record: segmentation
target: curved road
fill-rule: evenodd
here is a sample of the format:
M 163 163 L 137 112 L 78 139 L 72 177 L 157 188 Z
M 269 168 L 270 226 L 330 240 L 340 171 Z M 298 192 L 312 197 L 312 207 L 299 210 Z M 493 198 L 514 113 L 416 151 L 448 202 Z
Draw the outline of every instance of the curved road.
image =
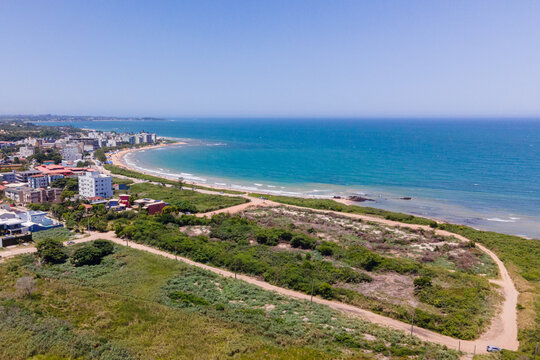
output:
M 489 255 L 499 269 L 500 279 L 489 281 L 499 286 L 504 297 L 502 307 L 497 309 L 490 326 L 477 340 L 471 341 L 460 340 L 425 329 L 414 327 L 414 334 L 422 340 L 436 343 L 470 353 L 485 353 L 486 345 L 495 345 L 510 350 L 517 350 L 519 345 L 517 323 L 517 312 L 516 307 L 519 294 L 504 264 L 493 252 L 481 245 L 476 244 L 479 249 Z M 211 216 L 218 213 L 237 213 L 252 207 L 281 206 L 310 210 L 315 212 L 326 213 L 389 225 L 412 229 L 420 229 L 432 231 L 441 236 L 452 236 L 462 241 L 470 241 L 466 237 L 443 230 L 433 229 L 425 225 L 407 224 L 384 219 L 372 216 L 306 208 L 297 206 L 283 204 L 242 195 L 251 202 L 211 212 L 197 215 L 198 216 Z M 126 245 L 141 250 L 171 258 L 175 258 L 188 264 L 202 268 L 227 277 L 235 277 L 233 272 L 195 262 L 187 258 L 177 256 L 148 246 L 127 241 L 117 238 L 114 232 L 102 233 L 91 232 L 90 236 L 74 240 L 75 243 L 85 242 L 101 238 L 109 240 L 121 245 Z M 355 314 L 368 321 L 383 325 L 395 329 L 409 332 L 412 325 L 393 319 L 350 305 L 313 296 L 313 301 L 347 313 Z M 309 300 L 310 296 L 299 292 L 275 286 L 252 277 L 238 274 L 237 278 L 267 290 L 298 299 Z M 5 258 L 36 251 L 35 247 L 28 246 L 0 252 L 0 256 Z

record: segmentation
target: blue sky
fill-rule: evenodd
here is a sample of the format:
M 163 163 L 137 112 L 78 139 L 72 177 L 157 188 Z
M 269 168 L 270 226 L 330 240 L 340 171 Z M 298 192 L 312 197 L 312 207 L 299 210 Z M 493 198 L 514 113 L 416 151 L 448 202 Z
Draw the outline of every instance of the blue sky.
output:
M 536 1 L 275 1 L 0 1 L 0 114 L 43 113 L 133 116 L 540 116 L 540 2 Z

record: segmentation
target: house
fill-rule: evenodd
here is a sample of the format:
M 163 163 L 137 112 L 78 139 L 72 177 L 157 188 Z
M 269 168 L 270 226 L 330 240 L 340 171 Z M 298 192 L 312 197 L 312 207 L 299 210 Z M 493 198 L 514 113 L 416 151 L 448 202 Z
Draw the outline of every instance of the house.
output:
M 169 205 L 168 204 L 162 201 L 158 201 L 153 203 L 143 206 L 145 207 L 142 208 L 147 210 L 149 215 L 160 214 L 165 206 Z
M 129 190 L 130 187 L 126 184 L 113 184 L 113 189 L 116 190 Z
M 107 204 L 107 200 L 102 197 L 98 196 L 94 196 L 86 199 L 93 205 L 103 204 Z
M 127 207 L 128 209 L 130 206 L 130 195 L 120 195 L 119 198 L 120 198 L 119 203 Z
M 53 221 L 53 220 L 47 217 L 47 213 L 42 211 L 28 211 L 17 214 L 18 218 L 23 221 L 22 226 L 27 229 L 31 232 L 35 232 L 64 226 L 61 223 Z

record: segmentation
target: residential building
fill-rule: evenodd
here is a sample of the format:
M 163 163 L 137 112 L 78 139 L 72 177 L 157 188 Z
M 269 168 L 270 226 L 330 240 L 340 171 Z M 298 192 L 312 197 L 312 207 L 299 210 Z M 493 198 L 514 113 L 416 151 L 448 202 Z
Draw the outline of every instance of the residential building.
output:
M 49 184 L 49 179 L 47 175 L 43 174 L 39 174 L 37 175 L 33 175 L 28 178 L 28 186 L 34 189 L 42 188 L 46 188 Z
M 62 160 L 69 161 L 76 161 L 82 159 L 82 154 L 78 145 L 76 144 L 66 144 L 62 149 Z
M 30 156 L 34 155 L 34 147 L 32 146 L 23 146 L 19 148 L 19 157 L 26 158 Z
M 7 198 L 18 204 L 42 203 L 45 202 L 57 203 L 60 201 L 60 197 L 62 190 L 57 188 L 41 189 L 34 189 L 27 186 L 22 186 L 18 187 L 10 187 L 5 189 L 4 193 Z
M 41 172 L 37 170 L 26 170 L 28 171 L 16 172 L 15 174 L 15 178 L 17 182 L 27 183 L 30 176 L 41 174 Z
M 144 206 L 144 210 L 145 208 L 147 210 L 149 215 L 160 214 L 165 206 L 169 205 L 168 204 L 162 201 L 160 201 Z
M 14 170 L 10 172 L 2 173 L 0 174 L 2 181 L 7 181 L 5 182 L 12 183 L 16 181 L 15 173 L 16 174 Z
M 87 199 L 92 198 L 97 196 L 105 198 L 111 198 L 113 195 L 112 181 L 112 177 L 107 175 L 101 174 L 95 171 L 88 171 L 83 175 L 79 177 L 79 194 Z

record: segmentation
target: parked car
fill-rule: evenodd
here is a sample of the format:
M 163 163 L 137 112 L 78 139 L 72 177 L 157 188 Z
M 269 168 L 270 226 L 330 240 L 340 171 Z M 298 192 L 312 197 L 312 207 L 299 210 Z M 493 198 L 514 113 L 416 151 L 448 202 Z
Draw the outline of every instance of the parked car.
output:
M 492 345 L 488 345 L 486 349 L 489 352 L 498 352 L 502 351 L 502 348 L 495 346 Z
M 75 244 L 75 242 L 73 241 L 68 241 L 66 244 L 68 245 Z

